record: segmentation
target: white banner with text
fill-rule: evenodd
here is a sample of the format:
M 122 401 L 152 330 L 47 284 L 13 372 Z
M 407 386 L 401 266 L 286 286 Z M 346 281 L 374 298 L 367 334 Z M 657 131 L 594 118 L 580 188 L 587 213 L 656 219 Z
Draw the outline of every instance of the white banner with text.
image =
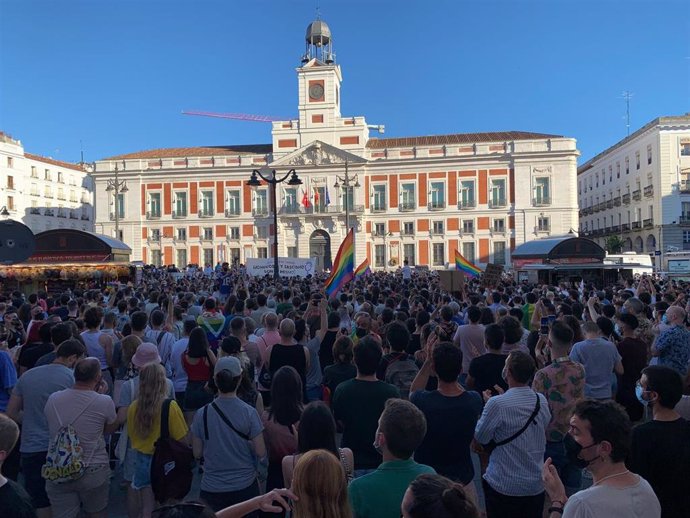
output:
M 314 273 L 315 267 L 315 259 L 288 258 L 278 257 L 279 267 L 279 273 L 281 277 L 304 277 Z M 267 275 L 273 275 L 274 271 L 274 258 L 248 258 L 246 261 L 246 272 L 248 275 L 261 277 Z

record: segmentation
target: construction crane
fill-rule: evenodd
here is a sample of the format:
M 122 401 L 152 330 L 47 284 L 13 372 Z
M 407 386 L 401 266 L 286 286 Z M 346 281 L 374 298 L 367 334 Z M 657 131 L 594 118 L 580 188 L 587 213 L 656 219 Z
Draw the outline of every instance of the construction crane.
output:
M 276 121 L 282 121 L 291 120 L 290 118 L 280 117 L 240 113 L 221 113 L 201 111 L 195 111 L 190 110 L 186 111 L 181 111 L 183 115 L 208 117 L 239 120 L 247 121 L 268 123 Z

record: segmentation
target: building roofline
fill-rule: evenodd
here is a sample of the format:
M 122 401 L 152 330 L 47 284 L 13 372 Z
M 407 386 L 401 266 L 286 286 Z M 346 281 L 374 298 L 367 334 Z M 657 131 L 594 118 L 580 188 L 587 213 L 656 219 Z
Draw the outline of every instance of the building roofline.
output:
M 577 176 L 594 166 L 592 165 L 602 157 L 623 146 L 630 142 L 654 127 L 667 124 L 685 124 L 690 125 L 690 113 L 678 116 L 662 116 L 654 119 L 637 130 L 633 133 L 604 150 L 588 160 L 577 169 Z
M 273 148 L 272 144 L 249 144 L 247 145 L 227 145 L 165 148 L 161 148 L 149 150 L 145 150 L 108 157 L 97 160 L 100 161 L 106 161 L 132 159 L 142 159 L 183 158 L 209 156 L 256 155 L 264 155 L 272 152 Z
M 73 163 L 57 160 L 51 158 L 33 154 L 25 152 L 24 155 L 25 158 L 41 162 L 82 172 L 86 172 L 85 168 L 80 164 Z
M 521 140 L 527 140 L 563 138 L 569 138 L 560 135 L 512 130 L 508 131 L 482 132 L 405 137 L 377 138 L 372 138 L 368 140 L 366 145 L 367 149 L 382 149 L 415 146 L 452 145 L 459 144 L 472 144 Z

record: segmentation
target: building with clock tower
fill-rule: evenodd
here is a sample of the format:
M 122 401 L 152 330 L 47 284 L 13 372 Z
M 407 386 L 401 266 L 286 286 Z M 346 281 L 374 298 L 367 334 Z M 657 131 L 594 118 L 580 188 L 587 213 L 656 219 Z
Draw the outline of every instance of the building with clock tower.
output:
M 558 135 L 524 131 L 503 131 L 386 138 L 371 135 L 372 129 L 383 134 L 384 126 L 369 126 L 363 116 L 342 116 L 340 102 L 343 77 L 335 55 L 331 30 L 323 20 L 316 20 L 307 27 L 304 53 L 296 70 L 298 79 L 298 118 L 273 122 L 270 144 L 169 148 L 140 151 L 96 161 L 94 173 L 97 224 L 114 237 L 116 220 L 120 238 L 133 249 L 133 259 L 155 264 L 214 264 L 218 261 L 241 263 L 252 257 L 269 257 L 272 251 L 273 215 L 277 211 L 279 256 L 316 257 L 318 268 L 329 268 L 347 229 L 346 216 L 355 230 L 356 263 L 368 258 L 373 269 L 397 269 L 406 259 L 409 264 L 443 268 L 453 261 L 455 249 L 480 266 L 490 262 L 511 266 L 511 250 L 524 241 L 563 234 L 578 228 L 577 184 L 577 151 L 575 139 Z M 303 182 L 302 186 L 278 185 L 276 206 L 272 206 L 267 184 L 251 190 L 247 182 L 253 170 L 263 168 L 284 172 L 294 168 Z M 105 188 L 115 175 L 129 187 L 115 196 Z

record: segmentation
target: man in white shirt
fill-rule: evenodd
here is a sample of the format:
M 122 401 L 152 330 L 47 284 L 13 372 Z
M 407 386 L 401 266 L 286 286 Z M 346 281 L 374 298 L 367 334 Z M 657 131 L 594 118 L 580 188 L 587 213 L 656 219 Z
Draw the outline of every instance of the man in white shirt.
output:
M 402 276 L 404 283 L 408 283 L 411 279 L 412 274 L 411 269 L 409 266 L 408 260 L 404 260 L 404 264 L 402 268 Z

